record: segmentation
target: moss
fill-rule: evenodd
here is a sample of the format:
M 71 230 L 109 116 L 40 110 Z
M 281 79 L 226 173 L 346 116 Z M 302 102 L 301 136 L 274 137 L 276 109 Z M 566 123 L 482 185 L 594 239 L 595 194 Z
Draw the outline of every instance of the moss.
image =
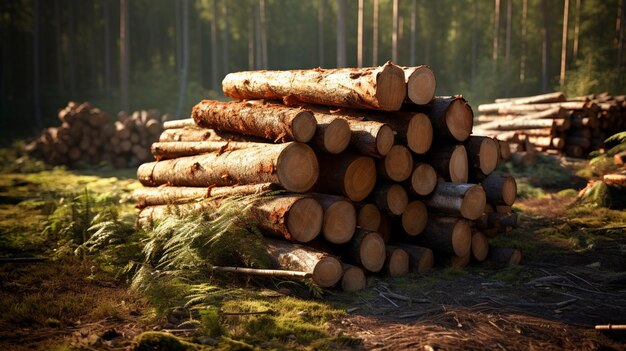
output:
M 534 277 L 534 273 L 530 270 L 523 266 L 508 266 L 496 272 L 495 274 L 491 275 L 491 279 L 503 281 L 503 282 L 516 285 L 521 284 L 528 281 Z
M 178 338 L 171 334 L 160 332 L 150 331 L 152 332 L 145 332 L 139 335 L 136 339 L 136 344 L 133 351 L 188 351 L 203 350 L 204 348 L 199 345 L 193 344 Z

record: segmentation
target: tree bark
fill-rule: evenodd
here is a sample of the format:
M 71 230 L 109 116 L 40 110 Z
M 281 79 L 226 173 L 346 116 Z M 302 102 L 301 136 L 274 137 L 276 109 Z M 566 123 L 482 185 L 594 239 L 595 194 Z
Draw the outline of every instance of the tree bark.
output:
M 393 215 L 399 216 L 404 212 L 408 203 L 408 196 L 405 190 L 399 184 L 391 183 L 386 183 L 378 186 L 374 189 L 370 197 L 370 201 L 376 205 L 379 209 L 387 211 Z
M 434 265 L 434 260 L 433 251 L 429 248 L 422 247 L 403 243 L 399 243 L 395 245 L 405 250 L 409 256 L 410 271 L 420 273 L 424 273 L 429 271 L 433 269 Z
M 238 99 L 283 99 L 286 104 L 299 104 L 306 103 L 353 108 L 385 110 L 389 111 L 399 110 L 406 95 L 406 85 L 402 69 L 390 63 L 380 67 L 365 68 L 359 69 L 351 68 L 279 71 L 264 71 L 242 72 L 228 74 L 222 83 L 224 92 L 227 96 Z
M 348 152 L 345 152 L 337 155 L 321 154 L 318 155 L 319 163 L 319 179 L 315 187 L 316 192 L 347 196 L 351 201 L 360 201 L 366 198 L 370 194 L 374 187 L 376 182 L 376 169 L 375 164 L 372 158 Z
M 409 255 L 404 249 L 397 246 L 387 245 L 386 248 L 386 258 L 385 267 L 388 274 L 392 277 L 400 277 L 405 275 L 409 273 Z
M 464 184 L 444 182 L 438 184 L 433 193 L 425 200 L 425 204 L 431 209 L 441 213 L 460 216 L 472 220 L 478 219 L 483 214 L 486 202 L 486 196 L 485 192 L 481 186 L 476 184 Z
M 434 135 L 445 140 L 452 140 L 463 141 L 467 139 L 471 133 L 473 125 L 473 113 L 471 108 L 465 99 L 459 96 L 454 96 L 450 97 L 435 97 L 429 104 L 421 106 L 415 105 L 407 106 L 409 109 L 424 113 L 430 118 Z
M 312 139 L 315 133 L 317 123 L 311 112 L 297 108 L 291 108 L 275 104 L 268 104 L 264 105 L 245 102 L 222 102 L 210 100 L 204 100 L 193 108 L 192 117 L 199 127 L 210 128 L 268 139 L 274 141 L 292 141 L 307 142 Z
M 383 159 L 377 161 L 377 169 L 380 176 L 388 180 L 396 182 L 401 182 L 407 180 L 411 175 L 413 171 L 413 158 L 408 148 L 401 145 L 394 145 Z
M 468 161 L 466 149 L 463 145 L 448 145 L 450 146 L 441 147 L 431 151 L 427 156 L 427 162 L 431 164 L 436 171 L 438 175 L 442 176 L 446 181 L 450 181 L 456 183 L 467 183 L 468 179 Z
M 319 168 L 314 152 L 306 145 L 292 142 L 287 144 L 268 145 L 262 148 L 250 148 L 225 152 L 221 154 L 209 154 L 179 158 L 178 159 L 147 163 L 140 166 L 136 174 L 142 184 L 150 186 L 165 184 L 180 186 L 224 186 L 238 184 L 244 184 L 270 182 L 279 184 L 287 190 L 297 192 L 305 192 L 313 186 L 318 178 Z
M 428 212 L 425 204 L 421 201 L 417 200 L 412 200 L 414 201 L 409 202 L 406 207 L 402 214 L 401 218 L 401 222 L 404 232 L 410 236 L 418 235 L 423 232 L 425 228 L 428 221 Z
M 162 160 L 166 160 L 215 152 L 218 154 L 228 151 L 257 147 L 263 147 L 269 144 L 249 142 L 223 141 L 213 141 L 185 142 L 176 141 L 174 142 L 157 142 L 153 143 L 150 149 L 152 154 L 157 161 Z
M 220 139 L 215 131 L 211 129 L 189 128 L 175 128 L 171 129 L 165 129 L 161 134 L 159 138 L 159 142 L 184 142 L 201 141 L 218 140 Z
M 294 244 L 278 240 L 266 240 L 269 255 L 273 258 L 275 266 L 283 269 L 296 270 L 311 273 L 313 281 L 321 287 L 332 287 L 341 279 L 343 272 L 342 264 L 338 259 L 328 254 L 303 245 Z
M 522 0 L 522 11 L 521 34 L 521 46 L 520 69 L 520 74 L 519 78 L 520 82 L 524 83 L 526 76 L 526 49 L 527 27 L 527 16 L 528 0 Z
M 366 231 L 362 229 L 357 229 L 351 241 L 346 246 L 343 251 L 342 259 L 349 263 L 362 266 L 367 270 L 371 272 L 379 272 L 383 267 L 386 259 L 385 244 L 383 240 L 379 234 L 375 232 Z
M 565 82 L 566 69 L 567 57 L 567 41 L 569 10 L 569 0 L 564 0 L 563 21 L 562 41 L 561 54 L 560 81 L 559 79 L 560 87 L 563 87 Z
M 421 234 L 414 237 L 411 240 L 421 246 L 423 246 L 449 254 L 454 254 L 458 256 L 463 257 L 470 253 L 471 245 L 471 229 L 467 220 L 455 217 L 446 217 L 431 214 L 425 229 Z
M 174 129 L 190 127 L 197 127 L 197 125 L 193 119 L 191 118 L 186 118 L 188 119 L 183 119 L 168 121 L 163 122 L 163 129 Z
M 494 205 L 504 205 L 511 206 L 515 201 L 517 193 L 517 188 L 515 180 L 512 176 L 507 176 L 493 175 L 493 174 L 483 179 L 482 185 L 486 194 L 488 202 Z
M 133 193 L 133 197 L 137 203 L 137 207 L 141 208 L 149 206 L 186 203 L 212 197 L 239 196 L 257 194 L 281 189 L 276 184 L 270 183 L 261 183 L 259 184 L 239 185 L 235 186 L 215 187 L 176 187 L 172 186 L 160 187 L 145 187 L 136 189 Z

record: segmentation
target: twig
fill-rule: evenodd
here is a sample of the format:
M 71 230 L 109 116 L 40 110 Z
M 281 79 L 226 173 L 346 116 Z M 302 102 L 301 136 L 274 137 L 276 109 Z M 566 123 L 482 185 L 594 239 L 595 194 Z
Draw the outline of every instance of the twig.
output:
M 360 309 L 360 307 L 353 307 L 346 310 L 347 313 L 351 313 L 356 311 Z
M 548 275 L 550 276 L 546 276 L 534 279 L 526 283 L 526 285 L 534 285 L 540 283 L 548 282 L 556 280 L 560 280 L 564 278 L 563 277 L 556 275 Z
M 296 278 L 309 278 L 313 275 L 311 273 L 298 271 L 281 270 L 267 269 L 260 269 L 240 267 L 214 266 L 213 265 L 212 270 L 216 271 L 225 272 L 247 274 L 261 276 L 285 277 Z
M 427 299 L 416 299 L 402 295 L 392 292 L 389 288 L 385 287 L 383 287 L 385 291 L 385 295 L 389 296 L 389 297 L 403 301 L 421 303 L 430 303 L 431 301 Z
M 582 291 L 591 293 L 596 294 L 600 294 L 610 296 L 614 296 L 618 297 L 622 295 L 610 293 L 608 293 L 600 291 L 596 291 L 583 288 L 575 285 L 562 283 L 553 283 L 554 285 L 576 289 Z
M 588 231 L 601 231 L 605 230 L 622 229 L 626 229 L 626 226 L 616 226 L 614 227 L 610 227 L 592 228 L 580 228 L 581 230 Z
M 597 330 L 619 330 L 621 331 L 626 330 L 626 325 L 615 325 L 609 324 L 607 325 L 596 325 L 595 328 Z
M 221 312 L 222 315 L 229 316 L 248 315 L 252 315 L 271 314 L 275 314 L 276 312 L 272 310 L 265 310 L 267 311 L 249 312 Z
M 192 328 L 188 329 L 162 329 L 161 331 L 163 332 L 175 334 L 176 333 L 185 333 L 196 332 L 197 330 L 197 328 Z
M 385 295 L 384 293 L 380 292 L 379 291 L 379 296 L 384 298 L 385 299 L 397 308 L 398 307 L 399 307 L 398 305 L 386 296 Z
M 419 317 L 433 312 L 438 312 L 442 310 L 439 308 L 433 308 L 425 311 L 416 311 L 400 313 L 397 317 L 402 319 L 405 318 Z
M 595 288 L 595 285 L 580 277 L 570 272 L 566 271 L 566 273 L 574 277 L 590 286 L 594 288 Z
M 486 297 L 496 303 L 502 305 L 514 306 L 519 307 L 544 307 L 548 308 L 555 307 L 562 307 L 570 304 L 579 300 L 578 298 L 574 298 L 567 300 L 555 303 L 538 303 L 518 302 L 514 302 L 500 301 L 496 299 L 491 297 Z

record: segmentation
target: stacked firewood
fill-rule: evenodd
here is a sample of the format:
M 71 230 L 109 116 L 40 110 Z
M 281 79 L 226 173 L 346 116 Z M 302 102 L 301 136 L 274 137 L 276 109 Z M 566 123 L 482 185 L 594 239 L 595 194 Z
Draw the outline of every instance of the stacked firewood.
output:
M 322 288 L 340 284 L 345 290 L 352 291 L 365 287 L 365 273 L 385 272 L 392 276 L 430 270 L 436 261 L 461 268 L 471 261 L 491 260 L 506 263 L 519 263 L 522 254 L 517 250 L 489 248 L 488 238 L 517 225 L 517 217 L 511 208 L 516 196 L 516 184 L 512 177 L 492 174 L 509 147 L 490 137 L 472 136 L 473 111 L 461 96 L 434 97 L 435 81 L 432 70 L 425 66 L 402 68 L 389 63 L 379 68 L 241 72 L 229 74 L 223 81 L 224 94 L 240 101 L 224 102 L 205 100 L 193 107 L 192 119 L 166 122 L 159 141 L 151 146 L 156 161 L 140 165 L 137 175 L 144 187 L 135 192 L 139 207 L 138 224 L 148 225 L 173 213 L 188 211 L 209 211 L 218 207 L 224 196 L 254 194 L 279 189 L 287 191 L 269 197 L 254 197 L 254 205 L 244 215 L 259 226 L 268 238 L 265 243 L 277 269 L 307 273 Z M 256 272 L 236 267 L 221 267 L 228 271 Z
M 50 164 L 75 166 L 79 164 L 97 164 L 104 163 L 112 165 L 118 168 L 135 167 L 151 159 L 150 148 L 151 143 L 157 140 L 159 135 L 162 131 L 162 118 L 159 112 L 155 110 L 134 112 L 130 117 L 121 112 L 118 120 L 112 124 L 109 115 L 99 109 L 92 106 L 87 102 L 79 104 L 74 102 L 69 102 L 67 106 L 57 113 L 62 126 L 46 128 L 32 141 L 26 145 L 26 151 L 43 159 Z
M 586 155 L 590 152 L 602 148 L 604 139 L 609 136 L 626 128 L 626 96 L 620 96 L 612 97 L 607 94 L 593 95 L 567 99 L 562 92 L 546 94 L 528 97 L 504 99 L 496 99 L 495 103 L 480 105 L 478 110 L 483 114 L 477 118 L 481 124 L 475 129 L 481 134 L 498 136 L 515 144 L 527 141 L 535 145 L 537 151 L 553 154 L 564 154 L 569 156 L 578 157 Z

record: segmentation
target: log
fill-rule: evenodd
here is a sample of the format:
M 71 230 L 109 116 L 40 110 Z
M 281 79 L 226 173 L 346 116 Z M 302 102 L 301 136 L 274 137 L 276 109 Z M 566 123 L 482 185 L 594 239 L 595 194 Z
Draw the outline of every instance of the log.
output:
M 412 238 L 412 241 L 421 246 L 428 247 L 432 249 L 463 257 L 470 253 L 471 245 L 471 229 L 468 221 L 462 218 L 441 216 L 432 214 L 429 214 L 429 219 L 425 229 L 421 234 Z
M 515 130 L 536 129 L 549 128 L 554 131 L 560 131 L 569 129 L 570 125 L 570 121 L 568 118 L 552 119 L 532 119 L 519 118 L 505 121 L 498 121 L 482 124 L 478 129 L 479 131 L 486 130 L 511 131 Z
M 511 206 L 515 201 L 517 193 L 517 188 L 515 178 L 511 176 L 490 175 L 483 180 L 482 185 L 487 197 L 488 202 L 495 205 L 504 205 Z
M 472 257 L 476 260 L 480 262 L 486 260 L 489 250 L 489 245 L 487 237 L 482 232 L 478 231 L 474 231 L 472 235 L 471 252 Z
M 495 99 L 495 102 L 498 103 L 507 102 L 517 104 L 531 104 L 540 103 L 563 102 L 567 100 L 563 92 L 552 92 L 554 93 L 549 93 L 531 96 Z
M 457 183 L 467 183 L 468 179 L 468 159 L 466 150 L 463 145 L 447 145 L 449 146 L 440 147 L 431 151 L 427 156 L 428 157 L 428 161 L 436 171 L 438 175 L 442 176 L 447 181 L 451 181 Z
M 472 220 L 478 219 L 484 212 L 486 201 L 486 194 L 481 185 L 473 184 L 444 182 L 437 185 L 434 191 L 425 201 L 426 206 L 435 211 L 441 213 L 460 216 Z
M 382 238 L 385 243 L 386 243 L 390 240 L 392 235 L 393 225 L 391 217 L 387 213 L 383 212 L 380 213 L 381 218 L 379 227 L 376 231 Z
M 239 267 L 221 266 L 213 266 L 210 268 L 214 271 L 243 274 L 261 276 L 279 277 L 290 278 L 296 278 L 300 279 L 305 278 L 312 278 L 312 274 L 308 272 L 295 271 L 285 270 L 263 269 L 253 268 Z
M 158 140 L 162 142 L 173 141 L 206 141 L 218 139 L 216 134 L 214 130 L 210 129 L 190 128 L 174 128 L 170 129 L 165 129 L 161 134 Z
M 434 97 L 436 86 L 436 81 L 434 73 L 430 67 L 425 65 L 421 65 L 416 67 L 403 67 L 403 69 L 407 85 L 407 99 L 413 103 L 419 105 L 424 105 L 431 101 Z
M 366 280 L 365 273 L 362 268 L 348 264 L 344 263 L 342 265 L 343 271 L 343 275 L 341 284 L 342 288 L 345 292 L 355 292 L 364 289 L 366 286 Z
M 317 128 L 313 138 L 310 143 L 317 149 L 328 153 L 335 154 L 342 152 L 348 147 L 351 139 L 351 131 L 348 122 L 344 119 L 326 115 L 315 113 L 314 116 L 317 122 Z
M 406 96 L 406 84 L 403 70 L 389 61 L 383 67 L 322 69 L 282 71 L 255 71 L 231 73 L 224 78 L 222 86 L 225 95 L 237 99 L 282 99 L 287 105 L 305 103 L 363 109 L 370 109 L 390 111 L 399 110 Z
M 502 205 L 496 205 L 495 208 L 495 212 L 500 213 L 511 213 L 512 211 L 512 206 Z
M 498 163 L 499 155 L 498 157 L 499 145 L 492 138 L 480 136 L 470 136 L 465 143 L 465 147 L 467 151 L 469 166 L 480 172 L 481 175 L 486 176 L 492 173 L 495 169 Z
M 382 177 L 395 182 L 401 182 L 409 178 L 413 170 L 413 158 L 409 149 L 401 145 L 394 145 L 386 156 L 381 160 L 377 161 L 377 168 L 378 172 Z
M 516 213 L 512 212 L 507 213 L 491 212 L 493 213 L 488 213 L 486 219 L 487 219 L 486 224 L 482 221 L 476 225 L 480 229 L 490 229 L 495 228 L 498 232 L 503 232 L 509 227 L 518 227 L 518 217 Z
M 312 274 L 313 281 L 321 287 L 332 287 L 342 278 L 343 271 L 341 262 L 336 258 L 326 253 L 311 248 L 306 246 L 290 243 L 278 240 L 266 240 L 267 249 L 276 266 L 283 269 L 296 270 Z
M 405 250 L 397 246 L 387 245 L 386 248 L 386 257 L 385 266 L 386 270 L 391 277 L 398 277 L 403 276 L 409 273 L 409 256 Z
M 350 128 L 351 134 L 350 145 L 363 155 L 378 158 L 384 157 L 390 150 L 394 143 L 395 138 L 393 129 L 388 125 L 383 123 L 372 121 L 367 121 L 351 118 L 346 118 Z
M 280 189 L 278 185 L 270 183 L 255 184 L 219 187 L 176 187 L 172 186 L 156 187 L 146 187 L 135 189 L 133 193 L 133 198 L 138 202 L 137 206 L 140 208 L 147 206 L 174 204 L 179 204 L 203 199 L 213 197 L 240 196 L 250 195 L 273 191 Z
M 357 214 L 354 205 L 349 201 L 342 197 L 323 194 L 314 194 L 313 196 L 321 205 L 324 211 L 322 233 L 325 239 L 329 242 L 335 244 L 340 244 L 347 243 L 352 237 L 355 231 L 357 223 Z
M 366 119 L 371 121 L 375 121 L 389 125 L 395 133 L 395 137 L 400 144 L 405 145 L 410 149 L 417 154 L 425 154 L 430 148 L 433 141 L 433 126 L 428 116 L 423 113 L 417 112 L 400 111 L 396 112 L 388 112 L 384 114 L 378 113 L 363 113 L 359 114 L 351 113 L 352 116 L 361 116 Z
M 516 249 L 504 248 L 490 246 L 487 260 L 496 263 L 510 265 L 520 265 L 523 258 L 523 255 L 521 251 Z
M 357 226 L 365 230 L 372 231 L 376 231 L 379 229 L 381 221 L 381 214 L 379 208 L 375 205 L 371 203 L 358 203 L 355 205 L 358 211 L 357 220 Z
M 140 166 L 137 171 L 137 177 L 143 185 L 150 186 L 165 184 L 180 186 L 224 186 L 238 184 L 263 183 L 268 182 L 279 184 L 287 190 L 297 192 L 306 192 L 316 183 L 319 173 L 318 162 L 312 149 L 304 144 L 291 142 L 277 145 L 269 144 L 262 148 L 251 148 L 239 150 L 228 151 L 221 154 L 208 154 L 147 163 Z
M 453 96 L 451 97 L 435 97 L 431 102 L 426 105 L 421 106 L 413 105 L 405 106 L 410 110 L 425 113 L 430 118 L 433 128 L 433 132 L 437 137 L 449 140 L 454 140 L 462 142 L 466 140 L 472 132 L 473 122 L 473 113 L 471 108 L 465 99 L 460 96 Z
M 401 185 L 393 183 L 385 183 L 387 184 L 382 184 L 376 187 L 373 191 L 370 198 L 371 202 L 375 204 L 379 209 L 387 211 L 391 214 L 397 216 L 402 214 L 406 209 L 408 202 L 408 195 Z
M 411 236 L 416 236 L 423 232 L 427 224 L 428 220 L 428 212 L 426 207 L 422 201 L 417 200 L 413 200 L 407 204 L 406 208 L 402 214 L 401 221 L 402 227 L 405 233 Z
M 394 244 L 401 248 L 408 254 L 409 258 L 410 271 L 414 272 L 423 273 L 427 272 L 433 269 L 434 265 L 434 258 L 433 251 L 429 248 L 421 247 L 419 246 L 401 243 Z
M 385 244 L 381 236 L 375 232 L 366 231 L 362 229 L 357 229 L 351 241 L 346 246 L 342 256 L 346 262 L 362 266 L 367 270 L 371 272 L 378 272 L 383 268 L 386 257 Z
M 552 103 L 530 104 L 525 105 L 523 104 L 503 104 L 498 108 L 497 113 L 502 115 L 511 114 L 520 115 L 525 115 L 530 113 L 539 112 L 556 108 L 563 108 L 569 110 L 578 110 L 582 111 L 589 110 L 596 111 L 600 108 L 595 103 L 589 102 L 561 102 L 557 103 Z
M 533 136 L 527 135 L 527 140 L 533 144 L 539 147 L 545 148 L 549 148 L 562 149 L 565 145 L 565 139 L 557 137 L 547 136 Z
M 316 131 L 317 123 L 312 112 L 298 108 L 293 108 L 275 104 L 267 104 L 263 105 L 245 102 L 223 102 L 211 100 L 204 100 L 193 107 L 192 117 L 198 126 L 202 127 L 243 134 L 281 142 L 290 141 L 307 142 L 312 139 Z
M 163 122 L 163 129 L 175 129 L 191 127 L 197 127 L 197 125 L 193 119 L 191 118 L 187 118 L 189 119 L 184 119 L 167 121 Z
M 319 153 L 319 179 L 315 187 L 316 192 L 347 196 L 351 201 L 361 201 L 369 195 L 375 186 L 376 180 L 376 166 L 372 158 L 348 152 L 335 155 L 325 154 Z
M 425 196 L 430 194 L 434 190 L 437 183 L 437 175 L 435 170 L 432 166 L 427 163 L 418 162 L 416 163 L 409 179 L 408 179 L 403 183 L 408 190 L 412 195 Z
M 238 150 L 247 148 L 258 147 L 263 147 L 268 144 L 262 143 L 227 141 L 198 141 L 194 142 L 190 141 L 169 141 L 167 142 L 156 142 L 151 145 L 150 151 L 156 160 L 165 160 L 188 156 L 192 156 L 214 152 L 220 154 L 226 151 Z

